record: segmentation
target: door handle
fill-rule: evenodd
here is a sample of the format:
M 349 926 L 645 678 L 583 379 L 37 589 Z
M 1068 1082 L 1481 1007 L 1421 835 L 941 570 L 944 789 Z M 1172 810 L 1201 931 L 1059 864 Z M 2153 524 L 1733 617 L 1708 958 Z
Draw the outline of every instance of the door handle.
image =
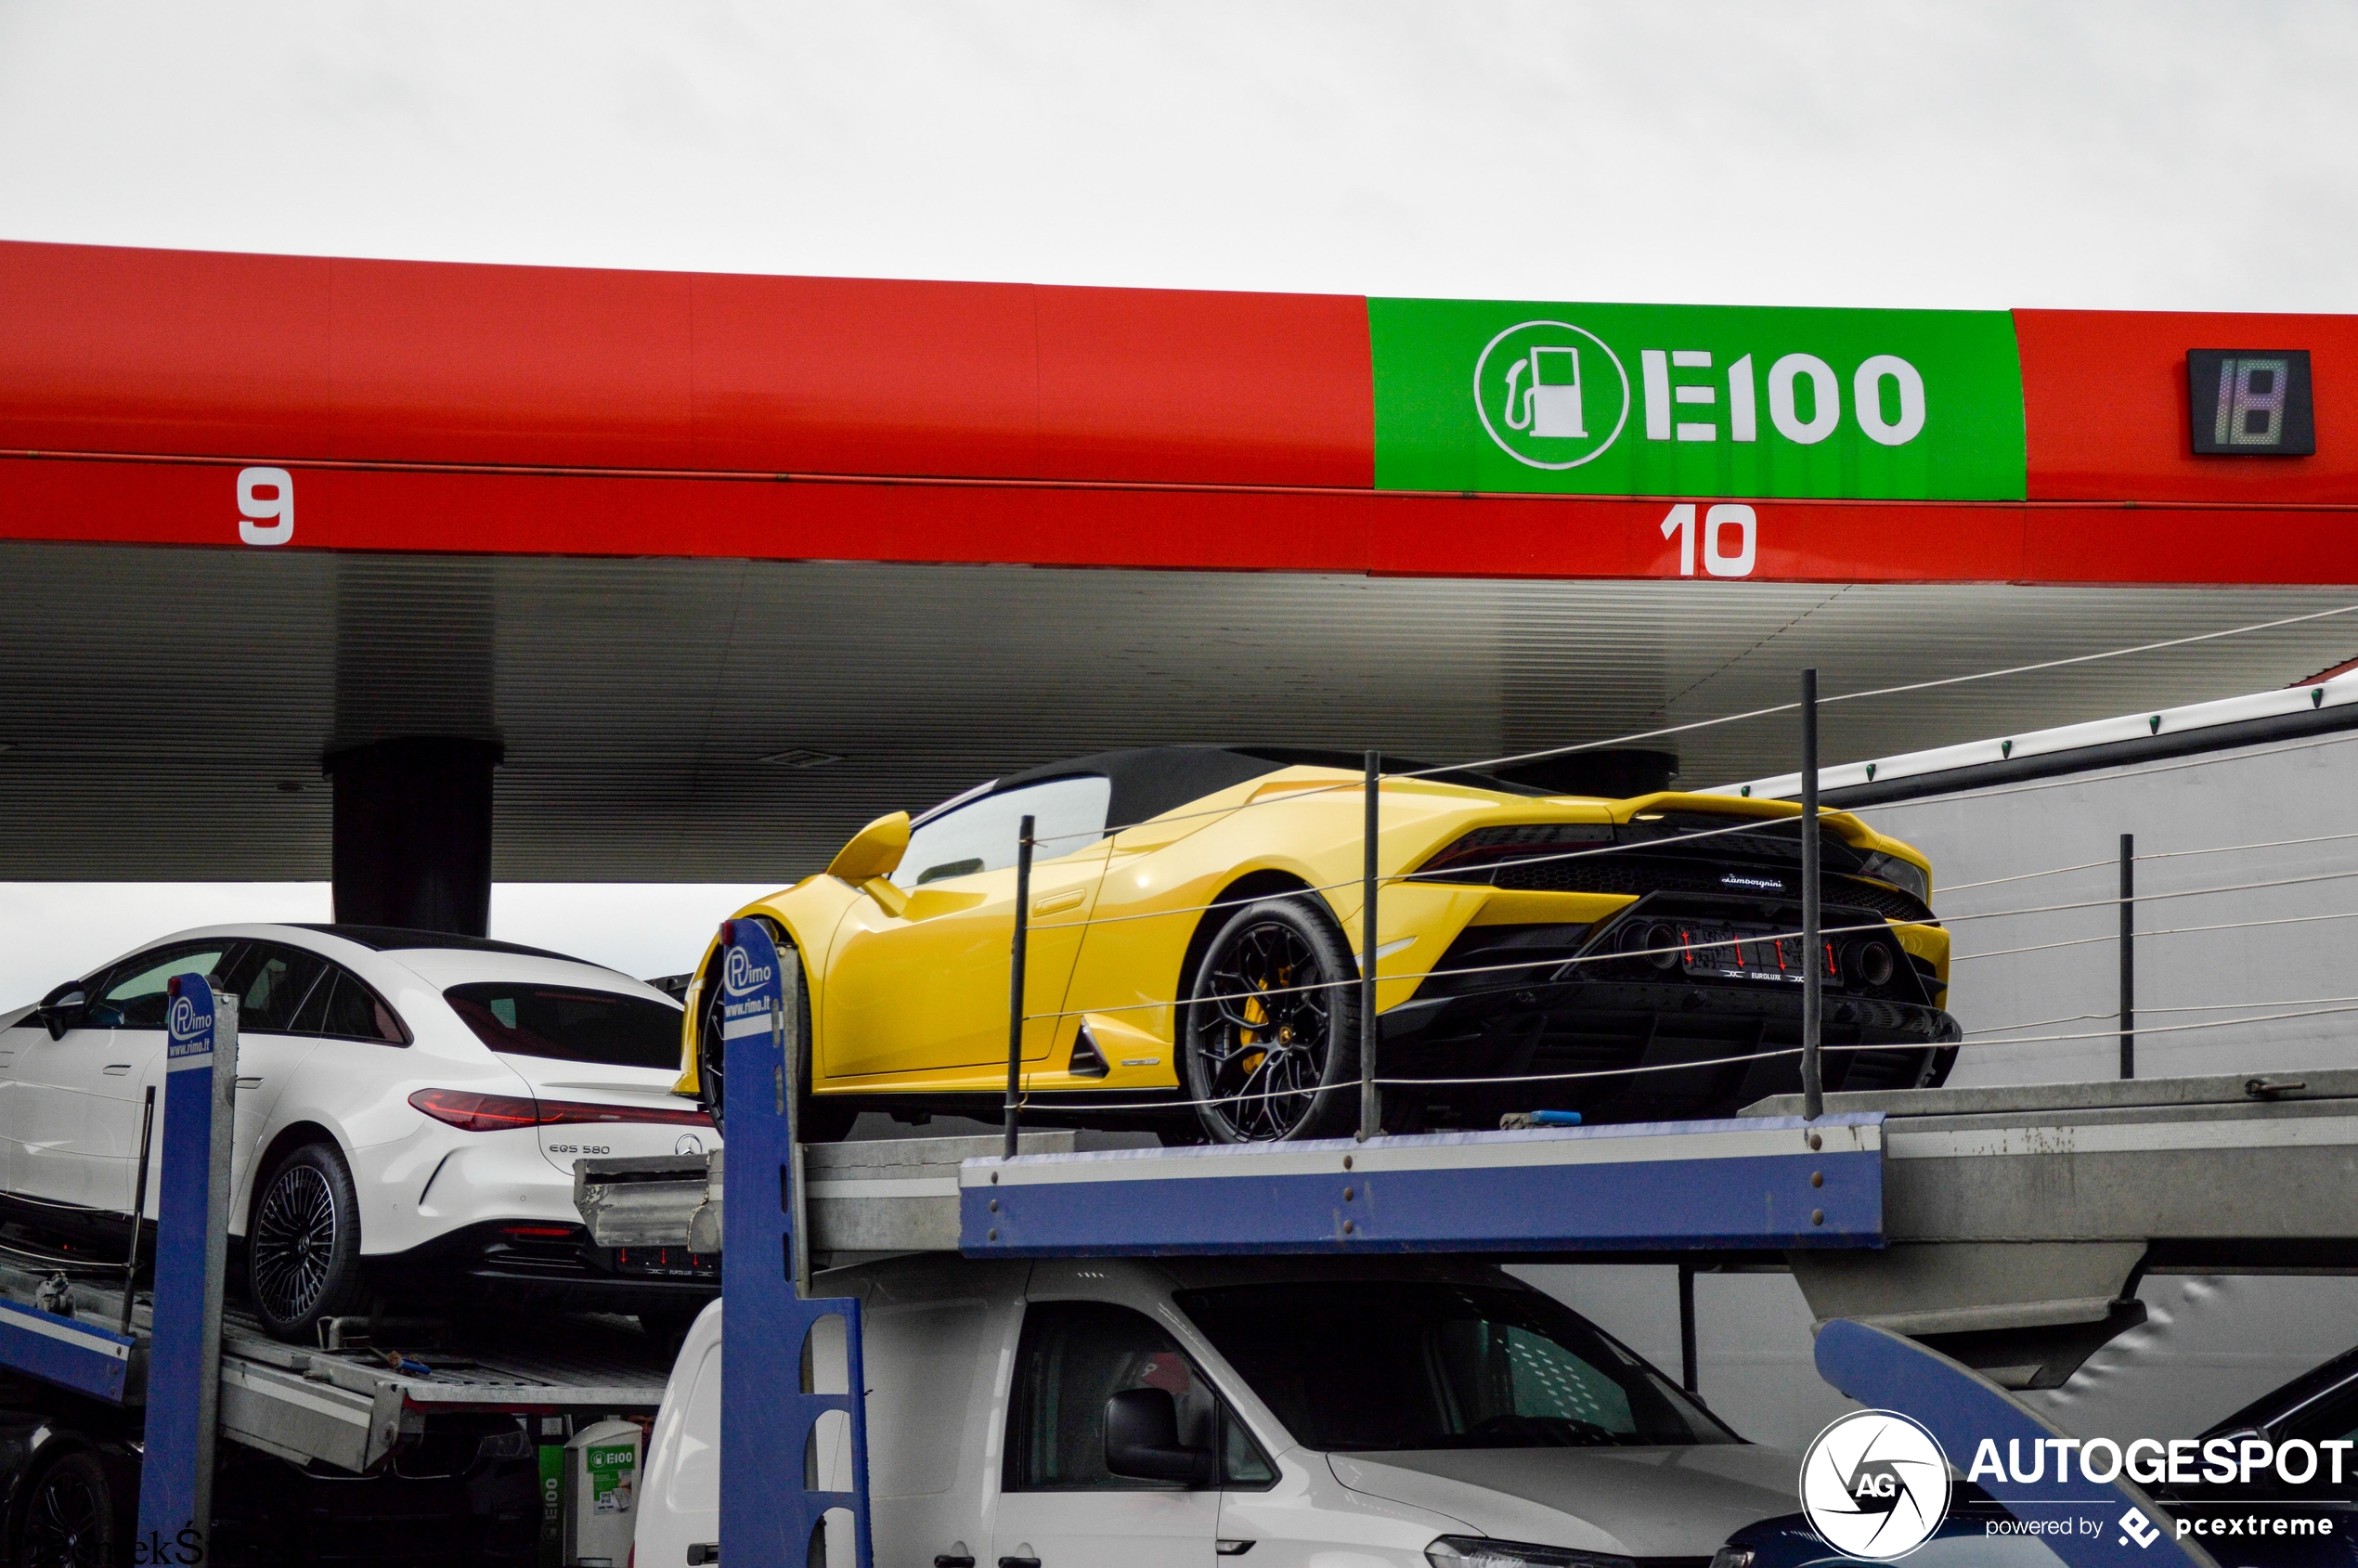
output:
M 1034 917 L 1062 912 L 1080 906 L 1086 895 L 1085 889 L 1074 888 L 1061 893 L 1046 896 L 1034 901 L 1031 912 Z
M 108 1064 L 101 1069 L 106 1076 L 120 1077 L 127 1075 L 130 1070 L 130 1064 Z
M 257 1076 L 237 1078 L 235 1086 L 239 1089 L 251 1089 L 259 1087 L 265 1081 L 263 1077 Z
M 1041 1568 L 1041 1559 L 1037 1557 L 1018 1556 L 1002 1556 L 997 1561 L 999 1568 Z
M 970 1555 L 938 1554 L 933 1559 L 934 1568 L 975 1568 L 976 1560 Z

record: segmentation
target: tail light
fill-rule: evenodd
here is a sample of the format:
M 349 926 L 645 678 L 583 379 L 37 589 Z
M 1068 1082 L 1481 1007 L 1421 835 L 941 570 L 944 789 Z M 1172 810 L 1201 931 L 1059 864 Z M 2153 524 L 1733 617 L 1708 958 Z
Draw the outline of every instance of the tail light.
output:
M 408 1102 L 423 1114 L 464 1131 L 482 1133 L 546 1125 L 618 1123 L 691 1126 L 710 1129 L 711 1119 L 700 1110 L 539 1100 L 536 1098 L 430 1087 L 412 1094 Z
M 1574 846 L 1611 844 L 1615 835 L 1610 823 L 1555 823 L 1486 828 L 1471 831 L 1432 857 L 1413 874 L 1416 879 L 1486 883 L 1499 867 L 1563 854 Z

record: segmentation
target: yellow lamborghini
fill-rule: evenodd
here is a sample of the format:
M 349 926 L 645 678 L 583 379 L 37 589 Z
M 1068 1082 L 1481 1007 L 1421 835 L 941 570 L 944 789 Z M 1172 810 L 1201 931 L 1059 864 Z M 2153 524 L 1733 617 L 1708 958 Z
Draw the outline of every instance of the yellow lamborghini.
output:
M 937 1111 L 995 1117 L 1004 1091 L 1018 821 L 1035 819 L 1021 1068 L 1028 1121 L 1154 1128 L 1171 1140 L 1235 1142 L 1337 1135 L 1356 1123 L 1364 789 L 1352 758 L 1275 747 L 1162 746 L 1105 753 L 1027 771 L 975 788 L 914 818 L 899 812 L 868 824 L 821 874 L 746 907 L 799 956 L 805 1052 L 804 1137 L 840 1138 L 863 1108 L 921 1122 Z M 1380 790 L 1377 1004 L 1387 1128 L 1490 1127 L 1518 1109 L 1577 1109 L 1590 1121 L 1723 1115 L 1763 1095 L 1798 1088 L 1801 993 L 1798 809 L 1786 803 L 1668 792 L 1619 800 L 1554 796 L 1499 777 L 1460 771 L 1383 778 Z M 1828 812 L 1821 825 L 1825 1082 L 1829 1090 L 1934 1085 L 1946 1076 L 1960 1033 L 1944 1004 L 1950 940 L 1931 913 L 1924 857 L 1844 812 Z M 687 994 L 680 1092 L 725 1110 L 709 952 Z

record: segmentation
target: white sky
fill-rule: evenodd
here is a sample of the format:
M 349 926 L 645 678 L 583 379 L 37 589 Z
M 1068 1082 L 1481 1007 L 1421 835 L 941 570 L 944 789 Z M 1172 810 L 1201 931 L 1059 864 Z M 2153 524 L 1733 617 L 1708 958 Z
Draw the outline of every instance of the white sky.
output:
M 2358 7 L 2341 4 L 0 4 L 0 236 L 148 245 L 650 267 L 1509 297 L 1781 304 L 2348 309 L 2358 304 Z
M 2358 12 L 2348 4 L 29 4 L 0 0 L 0 238 L 498 262 L 1491 297 L 1828 305 L 2352 310 L 2358 305 Z M 182 888 L 0 886 L 0 1006 L 29 996 L 153 933 L 217 918 L 325 917 L 324 888 L 246 885 Z M 494 931 L 653 974 L 680 968 L 746 889 L 500 888 Z

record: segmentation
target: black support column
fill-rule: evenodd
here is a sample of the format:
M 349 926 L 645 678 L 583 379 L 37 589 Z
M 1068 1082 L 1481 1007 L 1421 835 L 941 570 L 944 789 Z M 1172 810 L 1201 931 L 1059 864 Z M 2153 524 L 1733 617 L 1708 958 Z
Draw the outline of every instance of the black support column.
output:
M 332 879 L 335 919 L 340 923 L 384 926 L 476 936 L 487 935 L 490 893 L 494 772 L 503 755 L 499 744 L 473 738 L 425 736 L 389 739 L 330 753 L 322 765 L 333 782 Z

